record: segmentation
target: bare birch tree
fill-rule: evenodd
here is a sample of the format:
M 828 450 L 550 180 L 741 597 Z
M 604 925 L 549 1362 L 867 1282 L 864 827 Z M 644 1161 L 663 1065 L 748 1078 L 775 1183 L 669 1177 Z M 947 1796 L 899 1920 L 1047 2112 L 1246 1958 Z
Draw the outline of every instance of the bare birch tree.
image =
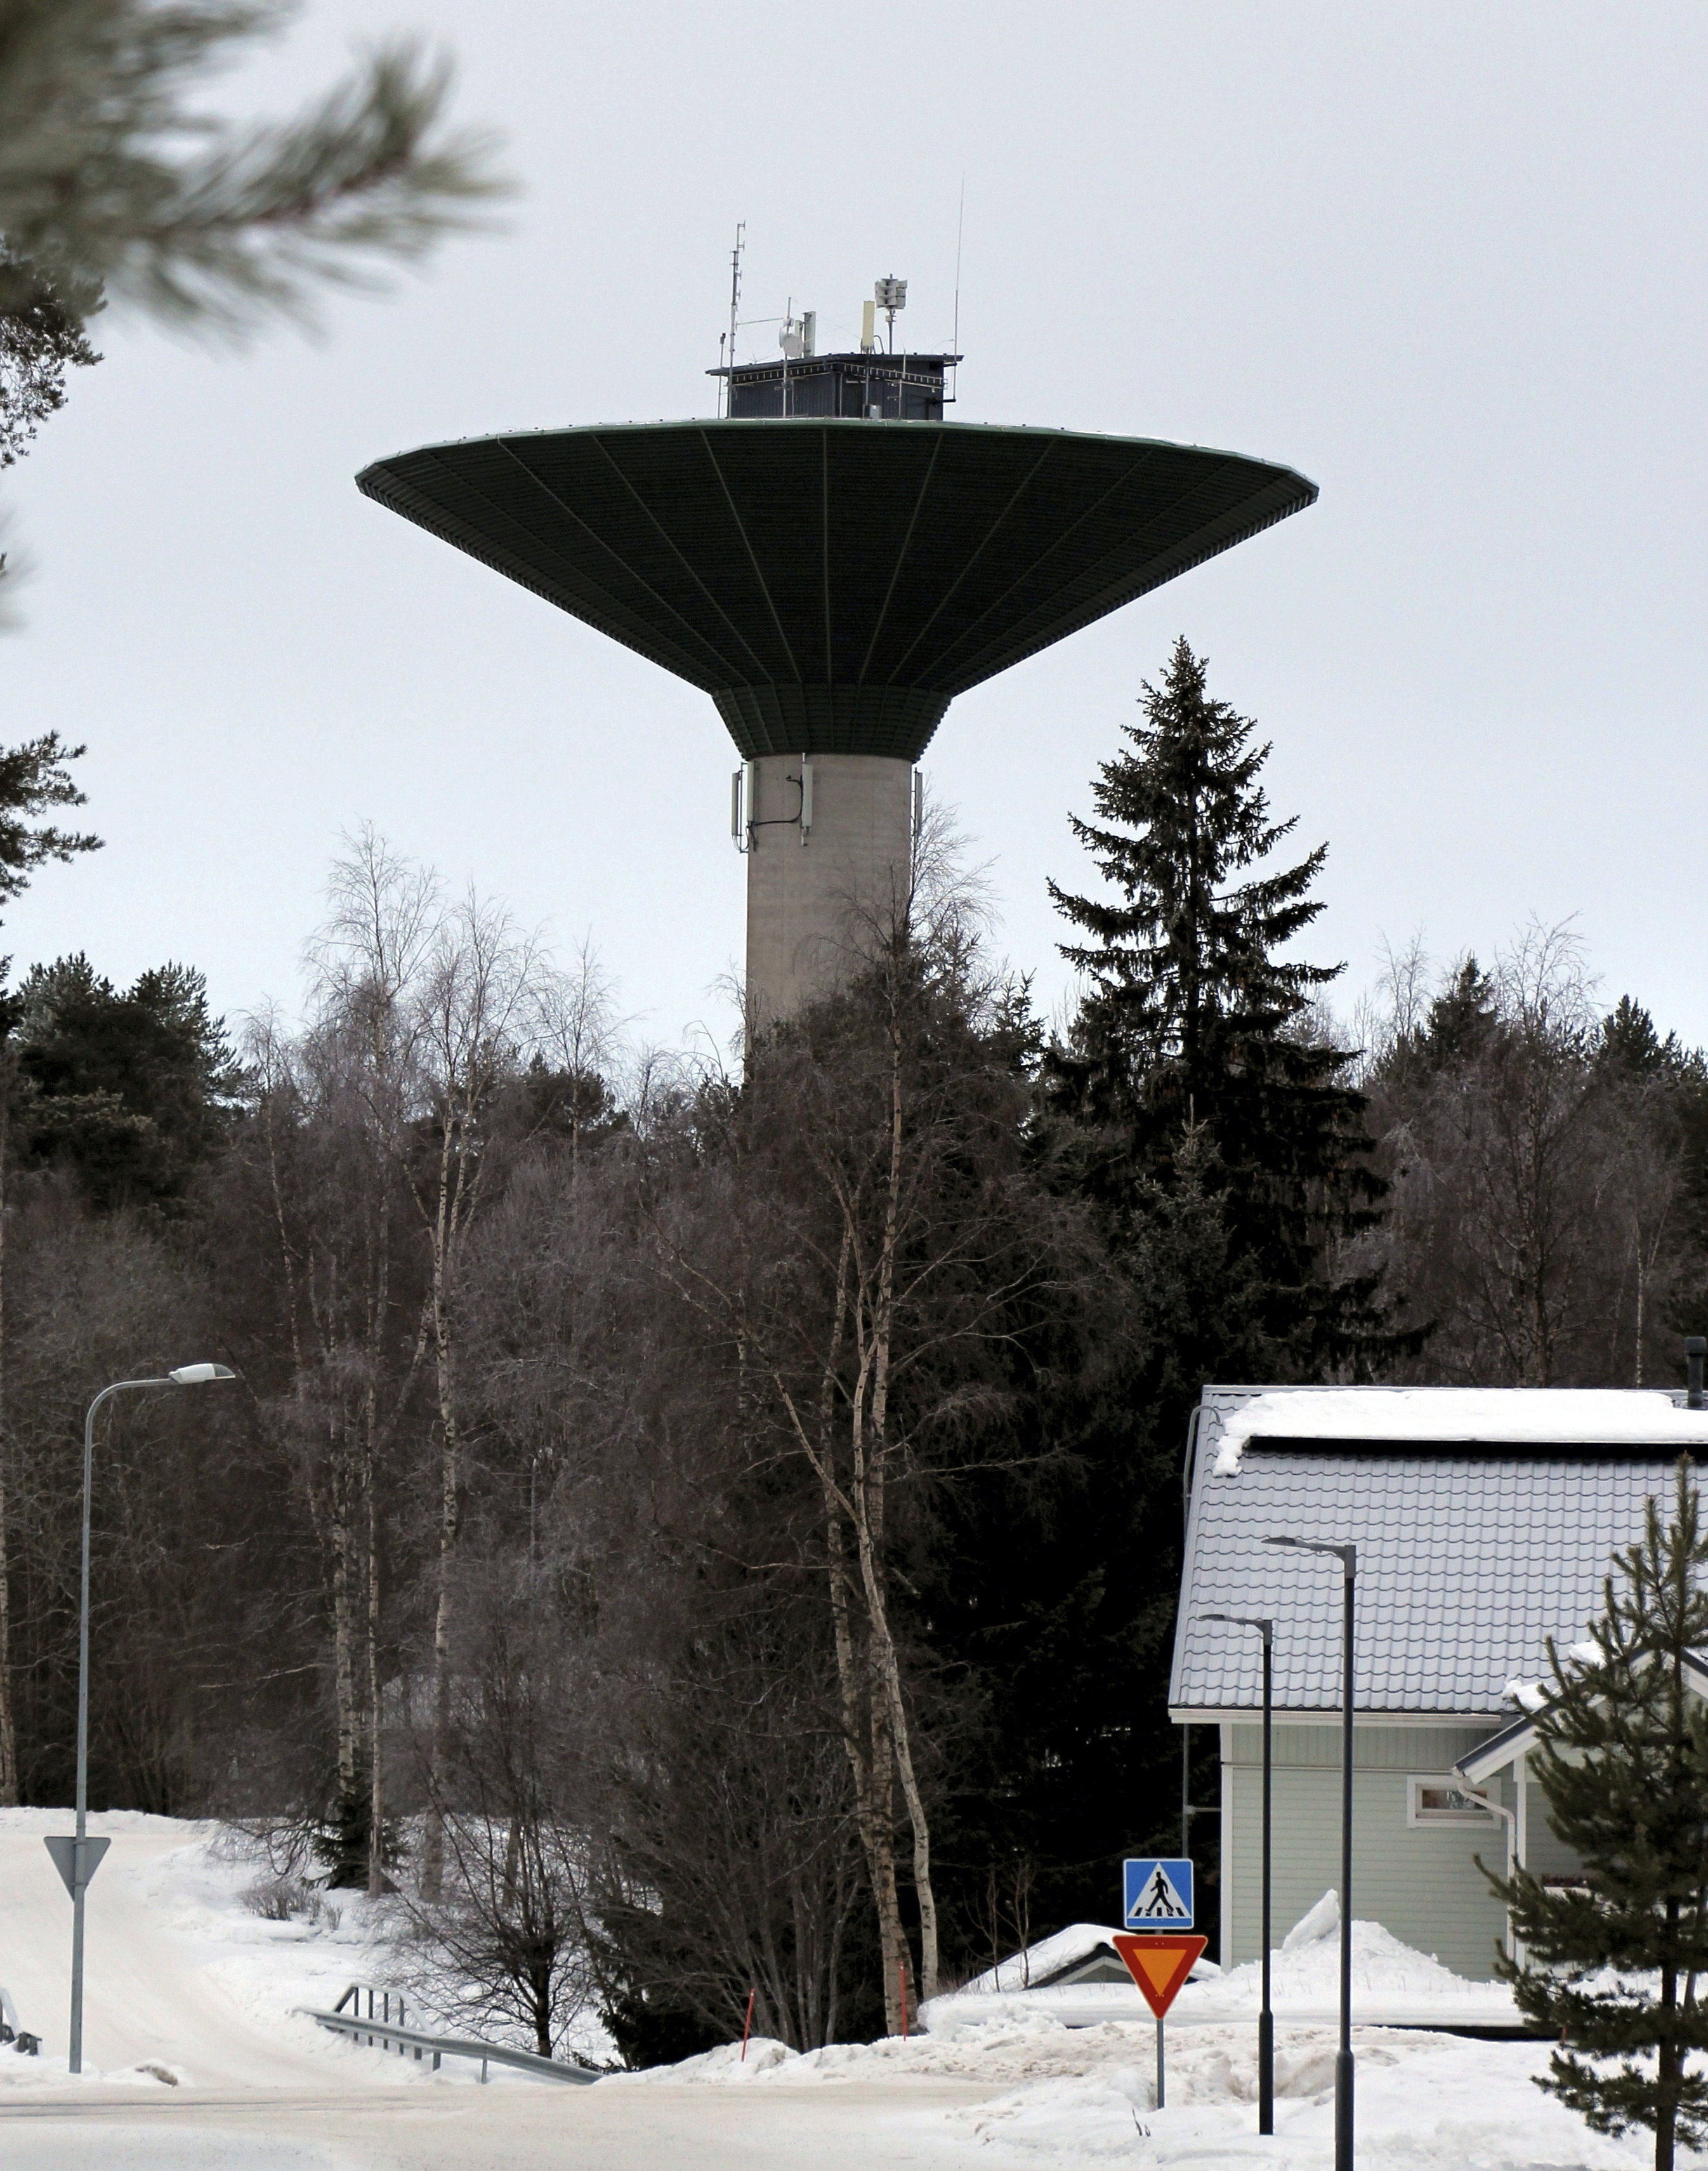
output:
M 438 918 L 412 1010 L 422 1109 L 416 1123 L 423 1147 L 410 1164 L 410 1185 L 429 1247 L 431 1292 L 426 1321 L 433 1358 L 440 1452 L 437 1480 L 437 1583 L 432 1641 L 431 1794 L 420 1866 L 420 1891 L 430 1902 L 440 1896 L 444 1861 L 443 1804 L 449 1779 L 452 1645 L 456 1556 L 462 1518 L 463 1451 L 460 1393 L 462 1283 L 470 1232 L 491 1187 L 490 1115 L 499 1091 L 522 1066 L 540 1001 L 544 965 L 534 941 L 521 934 L 506 912 L 471 893 Z
M 980 966 L 974 914 L 964 893 L 920 882 L 886 919 L 868 918 L 864 969 L 850 991 L 826 999 L 751 1048 L 742 1118 L 740 1184 L 719 1199 L 719 1213 L 748 1229 L 752 1252 L 741 1273 L 707 1268 L 678 1242 L 667 1253 L 686 1298 L 733 1337 L 753 1429 L 774 1428 L 774 1451 L 804 1460 L 819 1489 L 819 1557 L 831 1616 L 847 1753 L 878 1925 L 886 2016 L 891 2030 L 939 1986 L 940 1943 L 929 1810 L 896 1611 L 897 1510 L 916 1520 L 923 1496 L 992 1450 L 1022 1370 L 1025 1312 L 1079 1269 L 1066 1214 L 1031 1183 L 1021 1163 L 1025 1091 L 992 1030 L 1001 984 Z M 920 1942 L 916 1969 L 902 1916 L 896 1828 L 904 1813 Z M 767 1225 L 750 1202 L 768 1193 L 777 1218 Z

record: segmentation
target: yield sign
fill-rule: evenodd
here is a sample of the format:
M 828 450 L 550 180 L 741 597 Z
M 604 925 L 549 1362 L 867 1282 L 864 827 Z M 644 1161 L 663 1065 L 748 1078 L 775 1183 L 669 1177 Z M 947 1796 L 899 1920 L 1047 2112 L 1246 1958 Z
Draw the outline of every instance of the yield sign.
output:
M 1161 2021 L 1207 1946 L 1207 1938 L 1201 1935 L 1114 1934 L 1113 1943 L 1156 2018 Z
M 79 1886 L 87 1887 L 111 1842 L 108 1837 L 87 1836 L 80 1841 L 73 1836 L 48 1836 L 43 1841 L 70 1895 L 75 1898 Z

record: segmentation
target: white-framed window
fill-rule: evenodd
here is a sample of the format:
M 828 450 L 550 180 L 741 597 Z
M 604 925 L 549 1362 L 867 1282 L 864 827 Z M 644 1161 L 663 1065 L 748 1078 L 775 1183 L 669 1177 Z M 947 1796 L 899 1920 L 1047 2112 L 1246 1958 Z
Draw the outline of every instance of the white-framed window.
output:
M 1407 1825 L 1412 1827 L 1444 1825 L 1488 1825 L 1499 1821 L 1491 1811 L 1464 1792 L 1464 1782 L 1454 1774 L 1411 1776 L 1407 1783 Z

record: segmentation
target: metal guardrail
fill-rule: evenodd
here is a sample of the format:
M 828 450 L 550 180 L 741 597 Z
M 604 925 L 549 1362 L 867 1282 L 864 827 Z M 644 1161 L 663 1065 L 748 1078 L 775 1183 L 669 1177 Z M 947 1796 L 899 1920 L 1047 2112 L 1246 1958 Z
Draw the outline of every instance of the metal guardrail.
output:
M 587 2086 L 602 2077 L 590 2069 L 533 2054 L 466 2039 L 436 2034 L 404 2025 L 404 2004 L 399 1997 L 399 2018 L 395 2023 L 389 2018 L 390 1994 L 383 1992 L 383 2016 L 373 2015 L 374 1991 L 367 1990 L 369 2011 L 364 2017 L 360 2009 L 363 1986 L 351 1984 L 331 2012 L 301 2008 L 295 2009 L 329 2030 L 372 2046 L 395 2049 L 400 2056 L 413 2055 L 417 2062 L 430 2054 L 433 2068 L 437 2071 L 442 2056 L 460 2057 L 479 2062 L 481 2083 L 488 2081 L 490 2063 L 507 2065 L 539 2077 Z M 354 2011 L 345 2011 L 354 2000 Z

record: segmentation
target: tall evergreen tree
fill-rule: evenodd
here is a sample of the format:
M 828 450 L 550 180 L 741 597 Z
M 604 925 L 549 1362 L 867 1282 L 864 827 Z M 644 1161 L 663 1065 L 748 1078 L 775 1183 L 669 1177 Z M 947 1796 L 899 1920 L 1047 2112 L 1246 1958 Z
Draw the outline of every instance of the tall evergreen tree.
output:
M 1312 1001 L 1341 971 L 1284 954 L 1323 909 L 1309 893 L 1326 857 L 1323 845 L 1292 865 L 1265 869 L 1297 824 L 1273 820 L 1259 778 L 1270 747 L 1252 743 L 1253 721 L 1207 693 L 1205 662 L 1181 639 L 1158 685 L 1145 684 L 1129 748 L 1103 765 L 1092 791 L 1097 820 L 1072 824 L 1116 896 L 1093 898 L 1049 885 L 1057 909 L 1090 940 L 1062 947 L 1090 984 L 1067 1041 L 1049 1057 L 1047 1094 L 1054 1108 L 1100 1137 L 1093 1183 L 1122 1218 L 1175 1187 L 1188 1155 L 1197 1177 L 1223 1193 L 1229 1267 L 1257 1285 L 1261 1328 L 1298 1374 L 1386 1347 L 1372 1279 L 1335 1273 L 1336 1246 L 1373 1225 L 1383 1185 L 1369 1166 L 1363 1099 L 1346 1076 L 1353 1057 L 1314 1030 Z
M 34 968 L 19 990 L 16 1057 L 20 1091 L 16 1129 L 24 1154 L 38 1165 L 67 1164 L 95 1208 L 148 1207 L 171 1212 L 180 1206 L 195 1171 L 225 1144 L 244 1086 L 221 1021 L 210 1015 L 201 974 L 172 965 L 143 973 L 128 991 L 120 992 L 81 955 Z
M 1708 2051 L 1708 2008 L 1695 1987 L 1708 1975 L 1708 1708 L 1688 1675 L 1708 1643 L 1708 1536 L 1689 1461 L 1680 1458 L 1671 1519 L 1663 1525 L 1657 1502 L 1649 1501 L 1643 1540 L 1614 1556 L 1601 1617 L 1589 1626 L 1590 1643 L 1563 1659 L 1550 1646 L 1555 1694 L 1538 1715 L 1535 1766 L 1554 1831 L 1581 1859 L 1584 1882 L 1562 1890 L 1521 1868 L 1495 1884 L 1508 1904 L 1523 1960 L 1497 1959 L 1522 2013 L 1561 2039 L 1539 2085 L 1582 2114 L 1593 2130 L 1617 2135 L 1641 2125 L 1654 2131 L 1656 2171 L 1672 2171 L 1675 2145 L 1708 2142 L 1708 2074 L 1686 2067 L 1689 2054 Z

